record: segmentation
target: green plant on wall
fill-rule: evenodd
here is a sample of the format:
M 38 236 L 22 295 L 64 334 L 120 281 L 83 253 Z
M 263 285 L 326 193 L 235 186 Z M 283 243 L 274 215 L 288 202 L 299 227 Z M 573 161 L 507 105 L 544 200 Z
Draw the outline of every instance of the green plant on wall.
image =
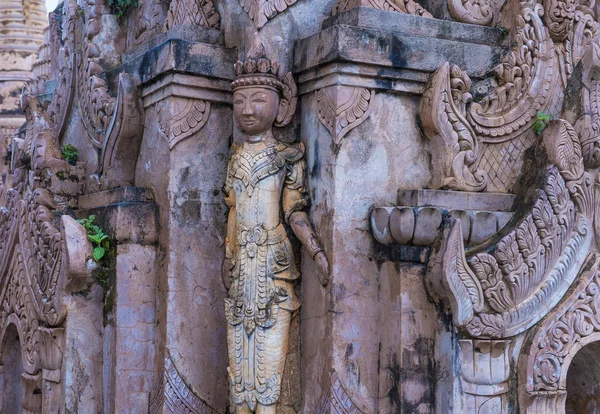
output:
M 127 14 L 129 10 L 133 7 L 138 7 L 138 0 L 109 0 L 109 5 L 111 8 L 111 12 L 119 18 Z
M 105 256 L 107 252 L 110 248 L 110 242 L 107 235 L 103 232 L 101 228 L 93 223 L 96 217 L 93 215 L 91 215 L 87 218 L 81 219 L 77 221 L 86 229 L 88 239 L 92 242 L 93 248 L 93 257 L 96 262 L 99 262 Z
M 537 111 L 537 116 L 535 121 L 533 127 L 535 134 L 539 136 L 547 126 L 548 122 L 552 120 L 552 115 L 548 113 L 538 112 Z
M 77 163 L 78 157 L 78 152 L 77 148 L 70 144 L 66 144 L 66 145 L 62 147 L 61 152 L 62 159 L 68 162 L 69 164 L 74 165 Z

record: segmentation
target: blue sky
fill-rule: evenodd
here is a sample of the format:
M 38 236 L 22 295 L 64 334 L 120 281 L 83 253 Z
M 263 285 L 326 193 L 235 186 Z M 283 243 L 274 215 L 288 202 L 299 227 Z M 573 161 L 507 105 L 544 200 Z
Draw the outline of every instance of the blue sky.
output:
M 48 13 L 49 12 L 53 11 L 56 7 L 58 3 L 59 0 L 46 0 L 46 5 Z

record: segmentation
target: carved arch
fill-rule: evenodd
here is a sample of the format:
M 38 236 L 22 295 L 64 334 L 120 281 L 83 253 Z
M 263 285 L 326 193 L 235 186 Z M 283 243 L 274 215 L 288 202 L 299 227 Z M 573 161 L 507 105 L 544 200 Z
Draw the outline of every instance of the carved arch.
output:
M 528 335 L 519 358 L 519 380 L 521 384 L 519 398 L 522 412 L 530 414 L 560 414 L 565 412 L 566 390 L 568 369 L 574 357 L 580 349 L 591 343 L 600 341 L 600 276 L 599 269 L 600 257 L 596 254 L 591 254 L 578 278 L 579 282 L 577 286 L 571 293 L 537 328 Z

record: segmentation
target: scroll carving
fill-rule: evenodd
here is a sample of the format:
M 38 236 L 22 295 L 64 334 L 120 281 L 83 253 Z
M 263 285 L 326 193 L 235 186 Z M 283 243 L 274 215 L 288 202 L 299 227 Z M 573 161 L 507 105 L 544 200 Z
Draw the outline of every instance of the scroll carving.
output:
M 488 185 L 488 177 L 486 172 L 477 169 L 476 161 L 479 155 L 478 144 L 475 134 L 466 117 L 465 110 L 466 106 L 472 99 L 469 90 L 471 86 L 470 78 L 456 66 L 446 63 L 434 74 L 422 97 L 419 108 L 420 119 L 425 133 L 432 142 L 432 158 L 433 188 L 440 188 L 444 187 L 456 190 L 477 191 L 483 190 Z
M 57 19 L 51 19 L 50 28 L 50 40 L 53 57 L 52 62 L 57 66 L 53 68 L 56 74 L 56 90 L 52 101 L 48 109 L 48 113 L 56 131 L 57 136 L 62 136 L 66 127 L 66 121 L 67 117 L 70 113 L 74 96 L 76 81 L 76 58 L 73 45 L 75 33 L 75 24 L 78 14 L 78 7 L 74 0 L 69 0 L 64 3 L 63 8 L 62 27 L 58 27 Z
M 339 144 L 345 135 L 368 119 L 372 110 L 372 102 L 376 93 L 365 88 L 342 86 L 334 86 L 323 89 L 317 91 L 318 117 L 322 124 L 328 129 L 332 136 L 335 143 Z
M 363 413 L 359 409 L 353 402 L 345 390 L 336 372 L 332 371 L 330 376 L 331 380 L 331 387 L 329 392 L 329 396 L 323 399 L 317 412 L 320 414 L 334 413 L 345 414 L 359 414 Z
M 149 409 L 149 414 L 157 414 L 166 412 L 174 414 L 218 414 L 219 412 L 211 408 L 188 387 L 178 372 L 170 356 L 166 356 L 165 361 L 164 374 L 155 385 L 151 399 Z
M 544 132 L 541 145 L 550 165 L 541 170 L 544 185 L 532 194 L 522 196 L 522 204 L 531 206 L 502 233 L 465 256 L 460 221 L 450 221 L 449 228 L 434 249 L 428 273 L 430 290 L 450 302 L 456 323 L 477 338 L 506 338 L 522 332 L 537 323 L 562 297 L 575 279 L 591 245 L 594 191 L 592 176 L 584 171 L 580 144 L 572 127 L 565 121 L 553 121 Z M 436 277 L 443 274 L 441 287 Z M 481 290 L 482 296 L 474 293 Z
M 527 385 L 528 391 L 553 391 L 566 388 L 566 369 L 573 355 L 572 348 L 585 346 L 586 339 L 593 335 L 600 336 L 600 279 L 596 257 L 592 255 L 593 272 L 586 272 L 589 276 L 583 275 L 583 280 L 587 279 L 587 283 L 583 283 L 584 290 L 579 289 L 576 295 L 572 295 L 568 302 L 570 306 L 559 311 L 560 317 L 551 319 L 537 331 L 528 353 L 528 377 L 533 379 L 533 383 Z M 593 277 L 589 277 L 590 273 Z
M 432 140 L 433 159 L 440 162 L 440 168 L 434 164 L 434 187 L 474 191 L 485 191 L 512 192 L 523 164 L 523 153 L 537 140 L 532 127 L 539 112 L 549 113 L 557 117 L 563 102 L 565 87 L 573 69 L 590 45 L 597 27 L 591 15 L 582 8 L 572 13 L 570 2 L 548 1 L 543 4 L 522 3 L 522 8 L 511 33 L 512 49 L 495 70 L 499 86 L 478 102 L 472 101 L 468 94 L 470 87 L 468 76 L 456 68 L 446 69 L 448 65 L 444 65 L 433 76 L 423 95 L 419 111 L 427 137 Z M 464 177 L 471 179 L 472 174 L 477 180 L 469 183 Z M 456 158 L 464 153 L 464 157 Z
M 102 0 L 95 2 L 87 2 L 84 6 L 84 30 L 80 54 L 77 62 L 78 66 L 77 87 L 79 97 L 78 101 L 82 120 L 92 144 L 98 148 L 102 148 L 105 134 L 109 127 L 115 106 L 115 99 L 110 96 L 107 83 L 103 75 L 104 69 L 102 62 L 113 60 L 119 61 L 119 57 L 109 56 L 103 52 L 105 47 L 101 48 L 97 43 L 103 27 L 99 17 L 109 13 L 109 9 Z
M 459 22 L 486 26 L 491 25 L 497 19 L 497 15 L 503 2 L 500 3 L 488 0 L 477 1 L 469 0 L 448 0 L 448 9 L 453 18 Z
M 209 118 L 211 102 L 194 99 L 186 99 L 181 101 L 183 109 L 166 108 L 166 106 L 179 106 L 180 101 L 168 102 L 162 101 L 158 104 L 157 109 L 159 113 L 159 125 L 162 132 L 167 138 L 169 143 L 169 148 L 173 149 L 177 144 L 185 139 L 190 137 L 202 129 Z M 168 115 L 174 113 L 176 114 L 167 119 Z
M 433 16 L 419 4 L 412 0 L 338 0 L 333 12 L 334 15 L 359 6 L 370 7 L 387 11 L 391 11 L 415 15 L 432 18 Z
M 165 24 L 165 28 L 168 30 L 174 27 L 185 24 L 190 24 L 201 27 L 219 29 L 220 27 L 220 16 L 215 7 L 212 0 L 172 0 L 170 6 Z
M 252 20 L 257 28 L 260 29 L 278 14 L 283 12 L 295 4 L 297 0 L 239 0 L 243 8 Z
M 582 147 L 584 160 L 586 168 L 596 168 L 600 167 L 600 62 L 600 46 L 594 43 L 582 59 L 583 67 L 582 76 L 581 101 L 582 113 L 574 126 L 580 138 Z
M 129 75 L 119 74 L 119 86 L 114 115 L 104 140 L 100 160 L 100 164 L 104 188 L 109 188 L 128 185 L 133 185 L 135 176 L 135 169 L 143 133 L 144 121 L 144 113 L 139 95 L 133 79 Z
M 27 375 L 36 376 L 42 368 L 48 371 L 50 380 L 59 381 L 62 356 L 61 326 L 66 316 L 66 310 L 63 304 L 63 296 L 69 293 L 70 279 L 83 276 L 86 284 L 92 283 L 86 261 L 93 254 L 84 228 L 69 216 L 64 215 L 57 220 L 58 203 L 81 192 L 82 165 L 72 166 L 60 158 L 56 134 L 40 103 L 27 93 L 22 98 L 22 106 L 27 118 L 27 132 L 24 140 L 15 140 L 13 159 L 14 174 L 11 188 L 0 188 L 0 305 L 0 332 L 3 336 L 9 323 L 16 326 L 21 342 L 23 357 L 23 366 Z M 75 270 L 81 264 L 71 262 L 74 257 L 82 258 L 84 275 Z M 57 172 L 62 172 L 66 177 L 62 180 L 56 179 Z

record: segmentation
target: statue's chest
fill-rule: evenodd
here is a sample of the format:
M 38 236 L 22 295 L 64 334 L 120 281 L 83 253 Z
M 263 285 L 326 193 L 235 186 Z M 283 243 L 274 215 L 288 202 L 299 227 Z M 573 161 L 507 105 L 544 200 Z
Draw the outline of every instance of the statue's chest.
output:
M 273 149 L 268 149 L 257 154 L 253 154 L 246 152 L 242 152 L 235 155 L 230 166 L 230 174 L 233 180 L 233 185 L 237 195 L 242 196 L 252 197 L 256 190 L 260 190 L 260 192 L 271 192 L 279 194 L 285 177 L 285 159 Z

